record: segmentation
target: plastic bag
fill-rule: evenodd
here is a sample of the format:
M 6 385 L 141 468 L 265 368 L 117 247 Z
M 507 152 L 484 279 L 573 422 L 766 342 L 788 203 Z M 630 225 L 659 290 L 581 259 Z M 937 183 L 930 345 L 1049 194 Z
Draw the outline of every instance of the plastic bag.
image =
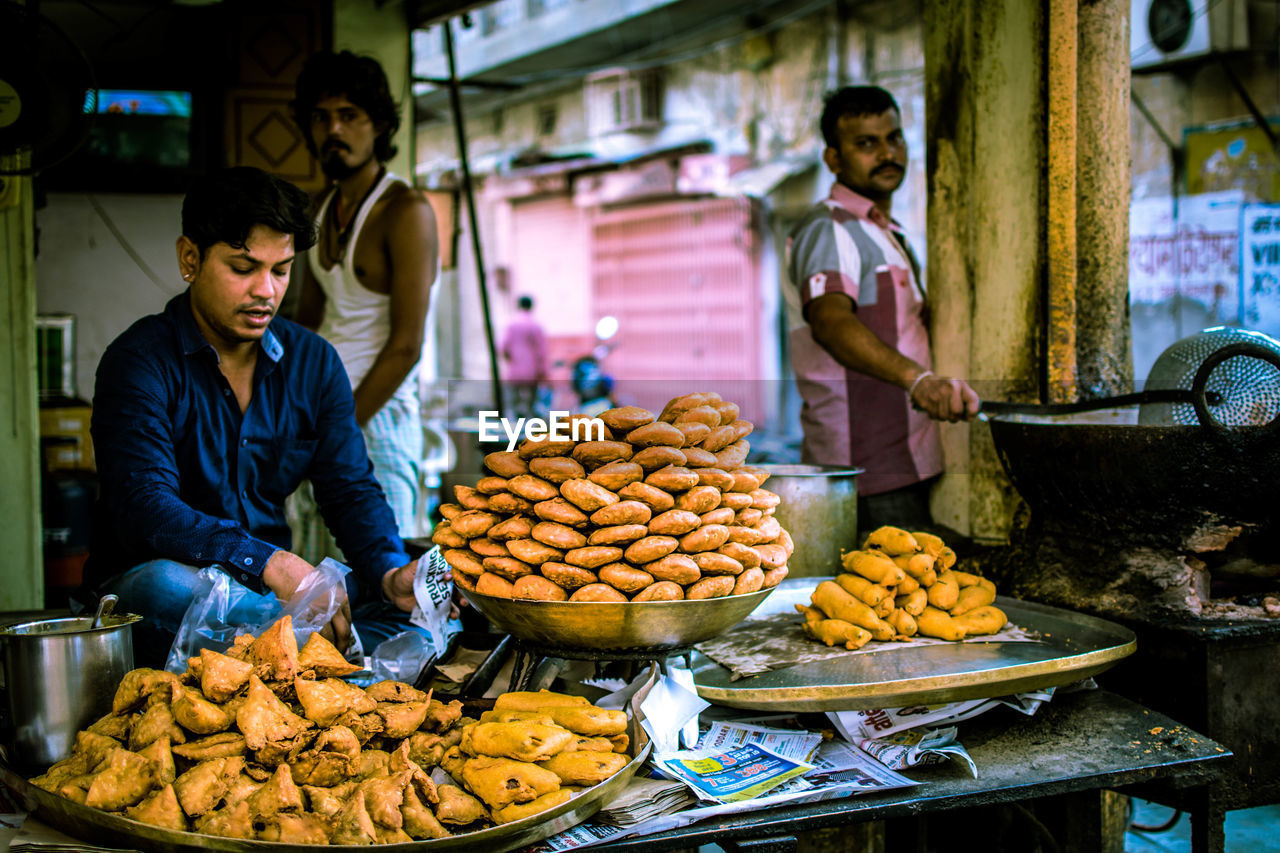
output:
M 258 594 L 235 582 L 218 567 L 203 568 L 197 575 L 198 583 L 192 600 L 178 629 L 165 666 L 167 670 L 179 674 L 186 671 L 189 658 L 197 656 L 205 648 L 221 653 L 230 646 L 236 635 L 244 633 L 259 634 L 285 615 L 291 616 L 294 632 L 301 646 L 312 633 L 324 627 L 332 618 L 345 598 L 345 578 L 349 568 L 327 557 L 304 579 L 288 602 L 282 602 L 272 593 Z
M 453 608 L 453 593 L 452 570 L 443 557 L 441 548 L 435 545 L 419 558 L 415 573 L 413 587 L 416 604 L 410 618 L 411 623 L 425 629 L 430 635 L 430 647 L 431 659 L 441 658 L 446 654 L 450 639 L 462 629 L 461 622 L 450 615 Z
M 412 631 L 405 631 L 390 638 L 377 645 L 371 654 L 369 666 L 373 674 L 373 681 L 391 680 L 414 684 L 425 666 L 436 659 L 429 642 L 422 634 Z

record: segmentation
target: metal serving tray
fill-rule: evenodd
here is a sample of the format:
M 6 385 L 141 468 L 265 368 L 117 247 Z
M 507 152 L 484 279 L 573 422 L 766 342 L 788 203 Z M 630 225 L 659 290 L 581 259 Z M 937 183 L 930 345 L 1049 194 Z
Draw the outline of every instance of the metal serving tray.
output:
M 78 804 L 32 785 L 6 765 L 0 763 L 0 780 L 22 799 L 24 807 L 46 824 L 73 837 L 92 840 L 93 845 L 166 853 L 197 853 L 201 851 L 261 851 L 265 853 L 315 853 L 315 845 L 236 839 L 165 829 Z M 439 839 L 366 846 L 331 845 L 320 849 L 370 850 L 388 853 L 432 853 L 463 850 L 503 853 L 537 842 L 582 822 L 619 795 L 649 755 L 650 745 L 646 741 L 631 761 L 613 776 L 555 808 L 510 823 Z
M 642 602 L 557 602 L 503 598 L 470 591 L 463 593 L 469 602 L 499 629 L 521 640 L 564 652 L 647 652 L 658 653 L 691 646 L 726 631 L 744 619 L 773 593 L 771 588 L 752 593 L 697 600 Z
M 995 604 L 1007 613 L 1011 623 L 1041 635 L 1035 642 L 973 642 L 915 645 L 907 641 L 873 653 L 854 653 L 821 661 L 811 662 L 732 681 L 729 670 L 695 650 L 693 657 L 693 674 L 699 696 L 713 703 L 751 710 L 807 712 L 890 708 L 992 697 L 1068 684 L 1101 673 L 1136 650 L 1136 635 L 1120 625 L 1072 611 L 998 596 Z M 784 581 L 770 603 L 776 618 L 801 623 L 802 616 L 780 610 L 798 595 L 813 588 L 822 577 Z

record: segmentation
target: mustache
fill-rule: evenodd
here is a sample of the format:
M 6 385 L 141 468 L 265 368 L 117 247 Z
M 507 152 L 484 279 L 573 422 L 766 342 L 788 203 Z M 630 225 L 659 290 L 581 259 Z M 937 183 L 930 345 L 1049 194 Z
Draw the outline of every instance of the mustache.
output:
M 906 171 L 902 165 L 895 163 L 887 163 L 875 168 L 872 172 L 873 175 L 890 170 L 900 172 Z
M 336 139 L 327 139 L 321 148 L 322 153 L 327 153 L 333 150 L 341 150 L 350 151 L 350 148 L 344 143 Z
M 246 312 L 258 310 L 263 310 L 271 312 L 275 312 L 275 307 L 272 303 L 264 301 L 256 301 L 246 305 L 242 305 L 239 311 Z

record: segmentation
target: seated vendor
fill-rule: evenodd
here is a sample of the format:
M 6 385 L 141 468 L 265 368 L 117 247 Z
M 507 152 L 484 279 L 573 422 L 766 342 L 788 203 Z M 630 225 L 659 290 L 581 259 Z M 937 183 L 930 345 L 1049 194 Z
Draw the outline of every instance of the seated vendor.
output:
M 253 593 L 245 601 L 262 603 L 268 593 L 287 601 L 315 567 L 293 553 L 283 504 L 303 479 L 311 480 L 322 514 L 353 571 L 346 581 L 348 599 L 324 630 L 341 650 L 350 647 L 352 617 L 365 650 L 409 627 L 414 569 L 373 471 L 356 417 L 350 382 L 334 348 L 319 336 L 276 314 L 288 286 L 292 262 L 315 242 L 307 194 L 283 180 L 253 168 L 224 169 L 200 181 L 185 197 L 176 259 L 187 289 L 170 300 L 162 313 L 141 318 L 109 345 L 98 367 L 91 427 L 101 484 L 86 572 L 87 593 L 119 595 L 118 609 L 146 617 L 133 630 L 138 665 L 161 666 L 194 593 L 200 568 L 216 566 Z

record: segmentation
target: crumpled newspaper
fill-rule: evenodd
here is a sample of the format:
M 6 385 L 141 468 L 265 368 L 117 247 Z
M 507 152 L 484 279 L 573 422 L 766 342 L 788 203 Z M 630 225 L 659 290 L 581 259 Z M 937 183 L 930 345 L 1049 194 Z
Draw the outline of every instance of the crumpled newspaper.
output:
M 858 746 L 891 769 L 902 770 L 917 766 L 944 763 L 954 758 L 958 759 L 966 765 L 972 777 L 977 778 L 976 764 L 959 741 L 957 728 L 953 726 L 931 730 L 916 729 L 901 731 L 887 737 L 860 740 Z

